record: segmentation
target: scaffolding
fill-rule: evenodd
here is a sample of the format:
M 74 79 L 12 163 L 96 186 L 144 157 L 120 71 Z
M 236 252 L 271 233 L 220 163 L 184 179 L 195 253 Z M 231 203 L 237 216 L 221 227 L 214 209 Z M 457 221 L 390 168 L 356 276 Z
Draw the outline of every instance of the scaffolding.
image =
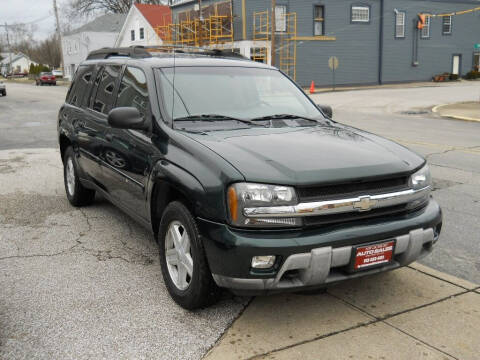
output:
M 165 45 L 202 47 L 216 49 L 229 49 L 233 51 L 234 39 L 233 13 L 230 1 L 211 4 L 202 8 L 202 19 L 200 19 L 200 11 L 192 9 L 178 14 L 176 22 L 172 22 L 171 18 L 161 26 L 154 28 Z M 286 13 L 276 19 L 277 23 L 281 23 L 281 29 L 277 26 L 276 33 L 277 43 L 276 52 L 280 69 L 295 80 L 296 78 L 297 44 L 297 13 Z M 271 11 L 253 12 L 253 21 L 252 46 L 250 52 L 251 59 L 258 62 L 269 63 L 269 45 L 271 38 Z
M 268 59 L 268 49 L 266 45 L 269 40 L 270 36 L 269 15 L 269 11 L 265 11 L 261 12 L 254 12 L 253 17 L 253 47 L 251 50 L 251 59 L 255 61 L 260 62 L 267 63 Z
M 279 59 L 279 66 L 282 71 L 288 75 L 293 79 L 296 80 L 296 71 L 297 49 L 297 43 L 296 39 L 297 35 L 297 13 L 289 13 L 284 15 L 285 31 L 279 32 L 279 41 L 278 45 Z
M 233 43 L 234 39 L 233 20 L 233 15 L 230 2 L 214 3 L 202 8 L 203 19 L 200 18 L 200 12 L 197 10 L 191 10 L 180 13 L 176 22 L 171 22 L 155 28 L 157 35 L 161 38 L 165 45 L 202 46 L 216 48 L 224 48 Z

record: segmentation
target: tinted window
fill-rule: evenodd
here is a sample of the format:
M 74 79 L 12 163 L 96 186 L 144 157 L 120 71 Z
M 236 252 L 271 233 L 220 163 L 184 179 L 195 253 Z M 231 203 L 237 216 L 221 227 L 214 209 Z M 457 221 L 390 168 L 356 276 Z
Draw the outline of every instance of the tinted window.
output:
M 137 68 L 131 67 L 127 67 L 126 69 L 119 88 L 116 107 L 136 107 L 144 117 L 149 112 L 149 101 L 146 77 L 143 71 Z
M 79 106 L 82 104 L 82 100 L 84 96 L 87 92 L 89 88 L 89 83 L 91 82 L 93 73 L 94 67 L 93 65 L 84 65 L 79 67 L 76 73 L 73 81 L 69 91 L 67 95 L 67 102 L 72 105 Z
M 95 106 L 95 102 L 94 102 L 98 87 L 100 82 L 102 78 L 102 75 L 104 68 L 103 66 L 99 66 L 94 80 L 93 83 L 92 90 L 89 98 L 87 104 L 88 107 L 98 111 L 98 110 Z
M 99 112 L 106 114 L 109 112 L 112 107 L 114 99 L 114 94 L 115 87 L 121 71 L 121 66 L 117 65 L 107 65 L 103 70 L 99 72 L 95 80 L 96 84 L 98 81 L 98 87 L 96 92 L 95 99 L 93 102 L 92 109 Z

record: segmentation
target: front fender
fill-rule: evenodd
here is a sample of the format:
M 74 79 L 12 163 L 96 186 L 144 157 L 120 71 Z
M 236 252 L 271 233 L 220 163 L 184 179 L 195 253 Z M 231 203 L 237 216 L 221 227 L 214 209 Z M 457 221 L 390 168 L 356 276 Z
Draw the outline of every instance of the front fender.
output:
M 208 193 L 198 179 L 184 169 L 166 160 L 160 160 L 153 167 L 149 181 L 147 185 L 148 207 L 149 214 L 152 214 L 152 194 L 155 186 L 159 186 L 164 189 L 173 188 L 177 191 L 182 194 L 184 198 L 188 200 L 193 209 L 195 216 L 210 219 L 214 219 L 223 222 L 225 218 L 226 210 L 223 196 L 218 196 L 219 194 Z M 223 193 L 223 187 L 220 192 Z

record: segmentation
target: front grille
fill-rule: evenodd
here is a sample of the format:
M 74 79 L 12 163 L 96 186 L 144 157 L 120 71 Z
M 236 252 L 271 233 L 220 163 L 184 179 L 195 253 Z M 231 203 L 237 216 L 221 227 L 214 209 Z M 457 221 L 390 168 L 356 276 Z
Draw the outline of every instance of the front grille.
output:
M 339 223 L 343 223 L 388 216 L 393 215 L 402 215 L 408 213 L 407 204 L 398 205 L 389 207 L 374 209 L 370 211 L 364 212 L 354 212 L 337 214 L 306 217 L 304 219 L 304 227 L 311 227 L 334 224 Z
M 403 190 L 408 188 L 408 176 L 394 178 L 370 181 L 362 181 L 336 184 L 322 186 L 324 185 L 309 187 L 300 187 L 296 189 L 299 197 L 299 202 L 309 202 L 325 200 L 332 200 L 364 195 L 373 195 L 398 191 Z
M 303 218 L 304 227 L 316 227 L 341 223 L 350 223 L 363 220 L 372 220 L 380 218 L 384 218 L 385 219 L 392 216 L 396 217 L 419 211 L 425 208 L 429 201 L 425 201 L 414 208 L 409 208 L 408 204 L 403 204 L 382 208 L 374 209 L 370 211 L 362 212 L 354 212 L 337 214 L 306 217 Z

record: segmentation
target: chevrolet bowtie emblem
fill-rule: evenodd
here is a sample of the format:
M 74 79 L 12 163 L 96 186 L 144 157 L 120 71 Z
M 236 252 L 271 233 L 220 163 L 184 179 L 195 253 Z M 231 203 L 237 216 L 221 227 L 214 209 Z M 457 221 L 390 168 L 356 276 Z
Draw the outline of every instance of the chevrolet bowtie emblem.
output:
M 353 205 L 354 208 L 360 211 L 368 211 L 372 209 L 377 203 L 377 200 L 372 200 L 370 196 L 362 196 L 359 201 L 354 202 Z

